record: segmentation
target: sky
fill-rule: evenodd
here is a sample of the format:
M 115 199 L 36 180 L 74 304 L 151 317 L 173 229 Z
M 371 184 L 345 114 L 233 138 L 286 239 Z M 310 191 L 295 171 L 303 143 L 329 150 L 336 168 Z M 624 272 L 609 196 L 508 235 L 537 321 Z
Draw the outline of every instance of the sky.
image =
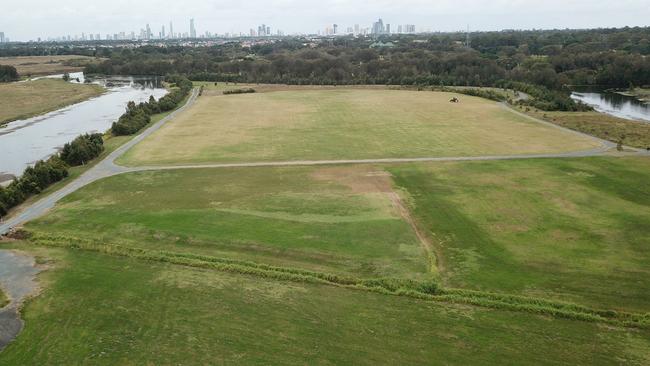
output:
M 342 31 L 355 24 L 368 28 L 378 17 L 393 25 L 394 29 L 400 24 L 415 24 L 418 31 L 454 31 L 467 29 L 468 24 L 471 30 L 582 28 L 637 26 L 650 26 L 650 0 L 429 0 L 190 0 L 2 0 L 0 15 L 0 31 L 12 40 L 27 40 L 85 33 L 101 34 L 102 38 L 107 34 L 134 31 L 138 33 L 148 22 L 156 35 L 163 26 L 173 22 L 175 32 L 189 32 L 189 18 L 195 18 L 197 33 L 245 33 L 263 23 L 271 27 L 273 34 L 278 28 L 286 33 L 314 33 L 336 23 Z

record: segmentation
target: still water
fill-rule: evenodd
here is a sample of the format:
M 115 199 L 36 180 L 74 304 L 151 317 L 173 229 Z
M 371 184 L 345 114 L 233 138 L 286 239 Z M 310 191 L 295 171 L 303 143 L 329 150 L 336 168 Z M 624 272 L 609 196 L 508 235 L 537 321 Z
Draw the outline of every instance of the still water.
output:
M 593 107 L 599 112 L 608 114 L 616 117 L 650 123 L 650 104 L 644 103 L 633 97 L 622 95 L 593 88 L 582 88 L 573 91 L 571 96 L 573 99 L 581 101 Z
M 110 128 L 111 124 L 123 114 L 128 101 L 142 102 L 148 100 L 152 94 L 157 100 L 168 92 L 162 87 L 162 79 L 153 78 L 121 77 L 109 77 L 100 79 L 93 79 L 93 82 L 105 86 L 107 90 L 105 94 L 89 100 L 43 115 L 27 119 L 12 122 L 0 129 L 0 176 L 9 174 L 19 176 L 28 165 L 46 158 L 57 152 L 66 143 L 71 141 L 79 135 L 87 133 L 103 132 Z M 84 82 L 83 73 L 73 73 L 71 82 Z M 52 77 L 62 77 L 57 75 Z M 5 180 L 0 177 L 0 181 Z

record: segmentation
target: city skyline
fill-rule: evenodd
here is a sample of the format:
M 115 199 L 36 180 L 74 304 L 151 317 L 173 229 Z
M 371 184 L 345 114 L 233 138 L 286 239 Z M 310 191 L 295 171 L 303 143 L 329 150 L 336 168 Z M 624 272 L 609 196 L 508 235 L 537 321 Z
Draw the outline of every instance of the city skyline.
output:
M 164 0 L 159 1 L 145 0 L 135 3 L 118 0 L 109 3 L 91 4 L 77 0 L 60 0 L 55 9 L 49 9 L 45 0 L 24 0 L 18 5 L 5 8 L 0 16 L 1 31 L 11 40 L 24 41 L 86 33 L 105 35 L 132 31 L 139 32 L 143 24 L 149 23 L 155 37 L 171 19 L 180 34 L 190 32 L 189 19 L 195 19 L 197 36 L 208 31 L 215 34 L 250 34 L 250 29 L 258 29 L 254 24 L 273 24 L 285 34 L 314 34 L 337 23 L 339 32 L 344 32 L 358 24 L 368 28 L 380 17 L 393 27 L 392 32 L 397 32 L 399 25 L 416 24 L 420 31 L 458 31 L 470 24 L 473 30 L 486 31 L 509 29 L 533 29 L 644 26 L 650 25 L 646 0 L 623 0 L 615 3 L 599 1 L 590 2 L 589 6 L 577 1 L 548 0 L 543 3 L 519 0 L 497 0 L 491 1 L 473 0 L 440 0 L 433 5 L 428 0 L 406 0 L 399 3 L 385 0 L 368 1 L 325 0 L 319 1 L 267 0 L 262 3 L 256 0 L 233 4 L 229 2 L 200 0 L 182 4 L 176 1 Z

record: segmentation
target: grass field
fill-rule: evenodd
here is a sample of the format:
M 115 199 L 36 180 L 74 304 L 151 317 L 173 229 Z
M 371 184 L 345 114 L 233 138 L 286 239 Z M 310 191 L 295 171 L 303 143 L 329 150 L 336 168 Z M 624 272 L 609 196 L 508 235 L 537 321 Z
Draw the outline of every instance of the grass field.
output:
M 380 170 L 370 167 L 318 168 L 207 169 L 133 173 L 114 177 L 97 182 L 67 197 L 53 213 L 28 225 L 29 230 L 46 234 L 62 234 L 110 243 L 122 243 L 127 246 L 259 261 L 271 264 L 370 277 L 426 277 L 428 272 L 426 256 L 412 229 L 403 219 L 391 188 L 390 178 Z
M 645 149 L 650 147 L 650 123 L 641 122 L 628 120 L 611 116 L 603 113 L 595 112 L 544 112 L 540 111 L 536 112 L 530 111 L 529 114 L 567 128 L 585 133 L 607 140 L 617 143 L 621 137 L 625 135 L 624 144 L 630 146 Z
M 54 260 L 48 263 L 53 268 L 41 275 L 41 282 L 47 284 L 48 290 L 27 305 L 24 311 L 26 326 L 16 341 L 0 354 L 0 363 L 4 365 L 97 364 L 140 365 L 270 364 L 354 365 L 399 364 L 533 364 L 602 365 L 622 363 L 640 365 L 649 363 L 650 335 L 649 331 L 624 329 L 568 320 L 555 320 L 535 315 L 487 310 L 473 307 L 440 305 L 430 302 L 317 285 L 289 283 L 178 266 L 74 251 L 54 251 L 35 248 L 32 252 Z
M 563 152 L 591 149 L 600 146 L 594 141 L 538 124 L 511 112 L 496 103 L 475 97 L 461 96 L 461 103 L 453 104 L 447 101 L 455 94 L 411 91 L 344 89 L 328 88 L 324 90 L 311 88 L 306 90 L 296 90 L 225 96 L 218 93 L 207 93 L 190 109 L 127 153 L 119 162 L 129 165 L 290 160 L 345 159 L 488 155 Z
M 423 227 L 431 232 L 441 252 L 444 269 L 441 273 L 447 285 L 461 287 L 567 300 L 602 308 L 650 312 L 650 281 L 650 274 L 650 158 L 590 158 L 588 159 L 534 160 L 406 165 L 391 167 L 397 183 L 410 193 L 414 213 Z
M 86 85 L 70 83 L 56 79 L 42 79 L 35 81 L 0 84 L 0 126 L 7 122 L 31 117 L 62 108 L 69 105 L 74 104 L 99 95 L 103 93 L 104 89 L 97 85 Z
M 31 56 L 9 57 L 0 57 L 0 65 L 7 65 L 14 66 L 22 77 L 27 77 L 31 76 L 59 74 L 82 71 L 84 67 L 87 63 L 92 62 L 97 59 L 91 57 L 75 55 L 59 55 L 55 56 Z

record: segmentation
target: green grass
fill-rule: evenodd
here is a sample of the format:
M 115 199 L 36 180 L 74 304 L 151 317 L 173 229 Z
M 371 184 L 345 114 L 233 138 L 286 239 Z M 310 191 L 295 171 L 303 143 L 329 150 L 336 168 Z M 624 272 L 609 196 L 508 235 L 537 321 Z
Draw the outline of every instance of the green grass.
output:
M 642 280 L 649 277 L 650 253 L 650 158 L 589 158 L 587 159 L 531 160 L 400 165 L 391 168 L 397 184 L 410 193 L 413 211 L 422 227 L 431 232 L 439 251 L 444 283 L 449 286 L 518 294 L 571 301 L 600 308 L 650 312 L 650 282 Z
M 4 219 L 8 219 L 22 212 L 25 208 L 30 206 L 39 200 L 57 191 L 80 176 L 101 161 L 118 148 L 138 135 L 124 136 L 113 136 L 109 130 L 104 135 L 104 151 L 98 157 L 94 159 L 88 164 L 80 166 L 72 167 L 68 169 L 69 175 L 64 179 L 48 187 L 38 194 L 32 196 L 20 205 L 11 209 Z M 173 110 L 167 112 L 156 114 L 151 117 L 151 121 L 143 130 L 154 124 L 167 116 L 173 112 Z M 186 98 L 177 108 L 185 104 L 188 98 Z
M 26 326 L 15 342 L 0 354 L 0 363 L 4 365 L 49 364 L 191 365 L 214 364 L 311 364 L 322 365 L 345 364 L 554 364 L 589 365 L 625 363 L 642 365 L 649 361 L 650 335 L 649 331 L 624 329 L 568 320 L 556 320 L 534 315 L 461 306 L 440 305 L 432 302 L 319 285 L 288 283 L 198 269 L 83 252 L 22 247 L 43 257 L 52 258 L 51 269 L 41 275 L 40 282 L 47 284 L 47 290 L 27 304 L 23 312 Z
M 0 126 L 14 120 L 24 119 L 59 109 L 91 98 L 101 94 L 105 91 L 101 86 L 95 85 L 75 84 L 56 79 L 40 79 L 42 80 L 14 83 L 10 83 L 0 84 Z
M 402 219 L 385 189 L 390 189 L 389 177 L 375 176 L 365 168 L 326 168 L 295 167 L 291 168 L 201 169 L 132 173 L 109 178 L 96 182 L 65 198 L 52 213 L 27 225 L 28 230 L 45 234 L 61 234 L 135 247 L 249 260 L 279 265 L 371 277 L 429 277 L 429 271 L 423 250 L 409 225 Z
M 545 126 L 513 113 L 494 102 L 470 96 L 461 96 L 461 103 L 453 104 L 447 101 L 456 94 L 446 93 L 387 90 L 342 89 L 330 88 L 322 90 L 311 88 L 309 90 L 262 92 L 254 94 L 224 96 L 214 90 L 209 90 L 195 105 L 131 150 L 119 162 L 127 165 L 262 161 L 385 158 L 514 154 L 563 152 L 595 148 L 599 145 L 594 141 Z

